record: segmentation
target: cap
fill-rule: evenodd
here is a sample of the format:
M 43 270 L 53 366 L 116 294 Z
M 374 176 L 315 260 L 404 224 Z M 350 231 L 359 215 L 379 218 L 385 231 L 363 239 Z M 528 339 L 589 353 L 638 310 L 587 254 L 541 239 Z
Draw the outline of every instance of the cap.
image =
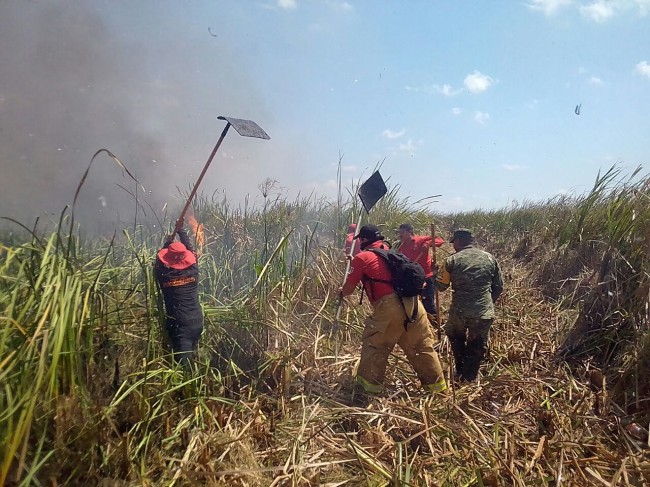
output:
M 369 225 L 362 226 L 358 233 L 354 238 L 364 238 L 368 239 L 372 241 L 381 240 L 384 238 L 381 233 L 378 227 L 374 225 Z
M 450 239 L 450 243 L 453 243 L 456 239 L 465 240 L 473 240 L 473 236 L 471 230 L 470 230 L 466 228 L 459 228 L 453 232 L 452 238 Z

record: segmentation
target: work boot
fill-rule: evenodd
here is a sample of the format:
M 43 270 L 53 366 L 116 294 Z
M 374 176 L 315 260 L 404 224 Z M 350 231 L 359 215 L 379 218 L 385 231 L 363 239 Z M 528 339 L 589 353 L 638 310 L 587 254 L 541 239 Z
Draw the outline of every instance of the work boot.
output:
M 443 394 L 448 390 L 447 386 L 446 381 L 443 379 L 438 382 L 433 384 L 423 384 L 423 388 L 433 396 Z
M 456 376 L 460 378 L 463 374 L 466 352 L 466 348 L 465 341 L 464 337 L 458 336 L 450 337 L 449 338 L 454 358 Z
M 375 384 L 367 380 L 360 375 L 356 375 L 355 382 L 353 389 L 351 402 L 353 406 L 364 407 L 370 403 L 372 399 L 382 392 L 384 388 L 382 384 Z
M 351 406 L 363 408 L 369 405 L 374 395 L 366 392 L 363 387 L 359 384 L 355 384 L 353 388 L 352 393 L 350 404 Z

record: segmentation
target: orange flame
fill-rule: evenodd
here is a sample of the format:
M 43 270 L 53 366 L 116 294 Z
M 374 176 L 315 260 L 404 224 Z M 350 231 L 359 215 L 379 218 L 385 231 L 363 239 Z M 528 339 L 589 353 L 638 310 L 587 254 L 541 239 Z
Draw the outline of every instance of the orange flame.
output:
M 199 249 L 199 254 L 202 250 L 204 245 L 204 228 L 203 224 L 199 224 L 195 217 L 193 215 L 189 215 L 187 221 L 191 228 L 196 241 L 197 245 Z

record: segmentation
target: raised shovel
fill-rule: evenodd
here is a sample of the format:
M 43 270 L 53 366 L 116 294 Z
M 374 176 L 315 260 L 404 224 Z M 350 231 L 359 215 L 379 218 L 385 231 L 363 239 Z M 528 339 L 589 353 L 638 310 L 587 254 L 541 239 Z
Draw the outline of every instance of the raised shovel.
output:
M 220 136 L 194 186 L 178 219 L 179 220 L 183 219 L 191 203 L 206 172 L 224 139 L 231 125 L 237 131 L 240 136 L 264 139 L 269 140 L 270 138 L 262 128 L 253 121 L 249 120 L 235 118 L 231 117 L 219 116 L 218 119 L 227 121 L 227 123 Z M 170 238 L 174 236 L 174 233 L 171 233 Z
M 376 171 L 360 186 L 357 194 L 367 214 L 375 205 L 388 191 L 386 185 L 379 172 L 380 171 Z M 333 326 L 333 332 L 338 329 L 342 308 L 343 298 L 342 294 L 338 297 L 337 309 Z M 349 272 L 352 258 L 352 253 L 355 246 L 353 243 L 350 248 L 346 261 L 346 268 L 342 284 L 345 284 L 346 279 Z M 356 238 L 360 229 L 363 212 L 360 211 L 354 237 Z

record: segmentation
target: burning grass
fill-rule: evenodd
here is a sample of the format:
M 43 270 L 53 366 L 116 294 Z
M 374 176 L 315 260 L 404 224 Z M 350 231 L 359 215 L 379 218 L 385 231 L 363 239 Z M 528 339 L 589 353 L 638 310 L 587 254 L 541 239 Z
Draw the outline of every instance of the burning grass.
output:
M 114 241 L 84 241 L 63 225 L 59 232 L 4 246 L 0 258 L 0 378 L 1 476 L 6 485 L 380 485 L 639 485 L 649 480 L 647 382 L 642 372 L 650 360 L 647 330 L 648 264 L 647 207 L 647 179 L 634 183 L 617 181 L 615 173 L 606 173 L 591 193 L 579 201 L 553 200 L 545 205 L 527 205 L 498 212 L 454 215 L 437 220 L 447 231 L 456 225 L 471 226 L 502 262 L 507 282 L 492 335 L 489 355 L 480 383 L 454 386 L 446 397 L 431 398 L 424 395 L 400 351 L 391 356 L 388 392 L 362 408 L 349 407 L 352 377 L 358 358 L 361 328 L 366 311 L 351 299 L 344 311 L 342 332 L 330 338 L 336 291 L 344 266 L 338 243 L 355 209 L 308 198 L 289 201 L 267 190 L 263 207 L 231 207 L 227 201 L 197 200 L 195 215 L 204 227 L 201 287 L 206 326 L 195 370 L 183 371 L 169 367 L 161 336 L 162 307 L 150 266 L 159 241 L 140 224 Z M 398 197 L 395 189 L 373 210 L 372 221 L 389 230 L 408 218 L 427 228 L 428 215 Z M 448 344 L 438 345 L 444 366 L 451 368 Z M 578 346 L 567 355 L 567 342 Z

